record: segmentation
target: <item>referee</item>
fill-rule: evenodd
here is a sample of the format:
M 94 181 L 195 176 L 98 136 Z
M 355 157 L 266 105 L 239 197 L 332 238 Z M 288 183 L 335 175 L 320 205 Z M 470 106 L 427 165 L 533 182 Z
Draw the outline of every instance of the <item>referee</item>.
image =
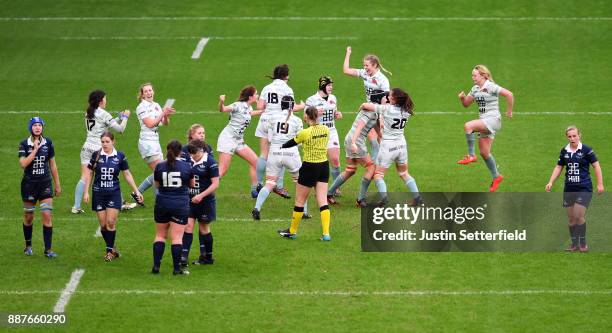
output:
M 330 212 L 327 200 L 327 194 L 329 174 L 329 166 L 327 154 L 327 147 L 329 139 L 329 127 L 317 123 L 318 113 L 316 107 L 307 107 L 304 113 L 304 120 L 310 126 L 298 132 L 295 138 L 290 140 L 281 146 L 284 148 L 289 148 L 297 145 L 302 144 L 304 154 L 302 166 L 299 171 L 298 183 L 296 187 L 296 198 L 290 228 L 285 230 L 279 230 L 278 233 L 283 237 L 294 239 L 297 237 L 297 230 L 300 222 L 304 214 L 304 205 L 308 197 L 311 188 L 315 187 L 316 199 L 320 208 L 322 228 L 322 235 L 321 240 L 326 241 L 332 240 L 329 234 L 330 222 Z

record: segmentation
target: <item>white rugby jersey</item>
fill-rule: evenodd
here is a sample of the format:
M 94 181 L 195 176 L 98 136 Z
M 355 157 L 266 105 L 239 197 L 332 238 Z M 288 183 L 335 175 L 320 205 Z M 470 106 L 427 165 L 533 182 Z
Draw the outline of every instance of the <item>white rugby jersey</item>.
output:
M 122 120 L 121 123 L 118 123 L 117 119 L 112 117 L 110 113 L 101 108 L 95 110 L 93 119 L 85 118 L 86 132 L 87 130 L 86 143 L 88 143 L 97 146 L 101 146 L 101 135 L 110 128 L 118 132 L 123 132 L 127 124 L 127 119 Z
M 228 105 L 233 110 L 230 111 L 229 122 L 224 129 L 229 131 L 232 135 L 238 138 L 242 138 L 246 129 L 249 125 L 251 121 L 251 116 L 252 106 L 245 102 L 238 101 Z
M 140 140 L 147 141 L 159 141 L 159 137 L 158 128 L 162 125 L 161 121 L 156 127 L 150 128 L 145 125 L 143 120 L 146 118 L 150 118 L 154 119 L 158 117 L 162 112 L 162 108 L 158 103 L 154 102 L 149 102 L 143 99 L 138 106 L 136 110 L 137 116 L 139 120 L 141 128 L 140 135 Z
M 365 91 L 366 95 L 366 102 L 371 102 L 371 93 L 375 90 L 390 91 L 390 84 L 388 78 L 383 74 L 381 70 L 378 70 L 375 74 L 370 76 L 366 73 L 365 69 L 358 69 L 358 75 L 364 82 Z
M 301 119 L 293 114 L 286 123 L 288 111 L 284 110 L 272 116 L 269 121 L 268 130 L 271 146 L 280 146 L 295 137 L 299 131 L 303 129 L 303 123 Z
M 478 85 L 474 85 L 469 93 L 469 95 L 473 97 L 478 106 L 479 114 L 479 118 L 494 117 L 500 118 L 501 116 L 499 109 L 499 93 L 502 88 L 498 85 L 491 81 L 487 80 L 481 89 Z
M 287 95 L 294 97 L 294 93 L 292 89 L 288 86 L 286 81 L 278 79 L 276 79 L 262 89 L 260 96 L 260 100 L 264 100 L 266 103 L 264 114 L 272 115 L 272 114 L 281 112 L 281 98 Z
M 395 105 L 386 104 L 384 105 L 375 105 L 375 111 L 380 115 L 382 115 L 383 119 L 382 140 L 394 140 L 398 139 L 403 138 L 404 134 L 404 129 L 410 115 L 408 112 L 404 111 L 399 107 Z
M 328 96 L 327 100 L 324 98 L 317 92 L 317 93 L 307 99 L 304 106 L 308 107 L 312 106 L 317 108 L 318 110 L 323 109 L 323 113 L 318 117 L 318 122 L 326 126 L 331 130 L 335 130 L 335 114 L 337 110 L 337 101 L 336 97 L 332 93 Z

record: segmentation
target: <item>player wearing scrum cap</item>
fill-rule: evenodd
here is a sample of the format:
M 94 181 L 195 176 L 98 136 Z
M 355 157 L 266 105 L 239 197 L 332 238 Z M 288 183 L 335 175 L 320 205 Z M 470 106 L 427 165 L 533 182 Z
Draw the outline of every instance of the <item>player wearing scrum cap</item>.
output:
M 306 107 L 312 106 L 316 108 L 319 115 L 318 122 L 323 125 L 327 126 L 330 130 L 330 135 L 327 150 L 328 157 L 331 169 L 332 183 L 340 174 L 340 162 L 339 158 L 340 152 L 339 136 L 335 124 L 335 119 L 342 119 L 342 114 L 338 110 L 336 96 L 332 94 L 333 88 L 333 79 L 329 76 L 321 76 L 318 81 L 318 91 L 307 99 L 305 103 Z M 335 195 L 339 194 L 339 190 L 336 190 Z
M 43 136 L 44 122 L 40 117 L 34 117 L 29 120 L 28 129 L 31 136 L 20 142 L 18 154 L 20 166 L 25 171 L 21 183 L 21 194 L 24 208 L 23 231 L 25 242 L 24 255 L 32 256 L 32 235 L 34 214 L 36 202 L 40 202 L 40 210 L 43 224 L 44 254 L 47 258 L 54 258 L 58 256 L 52 249 L 52 238 L 53 230 L 52 223 L 53 195 L 59 196 L 61 192 L 58 170 L 54 159 L 55 155 L 54 146 L 51 139 Z M 53 187 L 50 181 L 53 180 Z

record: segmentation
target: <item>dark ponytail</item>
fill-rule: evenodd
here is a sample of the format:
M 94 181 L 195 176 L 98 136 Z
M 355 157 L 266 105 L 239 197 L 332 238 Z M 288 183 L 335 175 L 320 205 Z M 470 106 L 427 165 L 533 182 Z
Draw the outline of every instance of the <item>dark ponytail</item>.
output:
M 283 64 L 275 67 L 272 76 L 266 76 L 269 78 L 275 80 L 273 79 L 278 79 L 285 80 L 289 75 L 289 69 L 287 64 Z
M 104 91 L 100 90 L 93 90 L 89 95 L 89 99 L 88 101 L 89 105 L 86 111 L 86 115 L 87 119 L 91 119 L 90 120 L 94 118 L 94 114 L 96 110 L 106 95 Z
M 180 156 L 182 148 L 182 144 L 177 140 L 172 140 L 166 145 L 167 151 L 166 155 L 167 159 L 167 165 L 169 166 L 169 170 L 170 170 L 174 169 L 177 158 Z
M 395 88 L 391 89 L 392 94 L 396 102 L 396 105 L 402 109 L 402 111 L 408 112 L 411 115 L 413 115 L 414 104 L 410 96 L 406 92 L 399 88 Z

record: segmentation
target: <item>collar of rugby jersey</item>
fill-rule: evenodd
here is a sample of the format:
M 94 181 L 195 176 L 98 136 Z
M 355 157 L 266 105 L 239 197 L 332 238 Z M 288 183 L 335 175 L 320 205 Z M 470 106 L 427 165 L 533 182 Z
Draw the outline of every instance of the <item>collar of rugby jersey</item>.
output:
M 101 152 L 101 156 L 116 156 L 117 154 L 117 152 L 115 148 L 113 148 L 113 151 L 109 154 L 107 154 L 102 148 Z
M 207 160 L 208 156 L 208 154 L 205 150 L 202 157 L 199 161 L 195 161 L 192 157 L 191 160 L 193 162 L 193 166 L 200 165 L 200 164 L 204 164 Z
M 568 143 L 565 148 L 565 150 L 573 154 L 574 153 L 579 150 L 581 150 L 583 146 L 581 142 L 579 142 L 576 150 L 574 151 L 571 150 L 571 144 Z
M 27 144 L 31 146 L 35 145 L 34 144 L 33 140 L 31 135 L 29 138 L 28 136 Z M 41 135 L 39 146 L 46 144 L 47 140 L 42 136 Z

